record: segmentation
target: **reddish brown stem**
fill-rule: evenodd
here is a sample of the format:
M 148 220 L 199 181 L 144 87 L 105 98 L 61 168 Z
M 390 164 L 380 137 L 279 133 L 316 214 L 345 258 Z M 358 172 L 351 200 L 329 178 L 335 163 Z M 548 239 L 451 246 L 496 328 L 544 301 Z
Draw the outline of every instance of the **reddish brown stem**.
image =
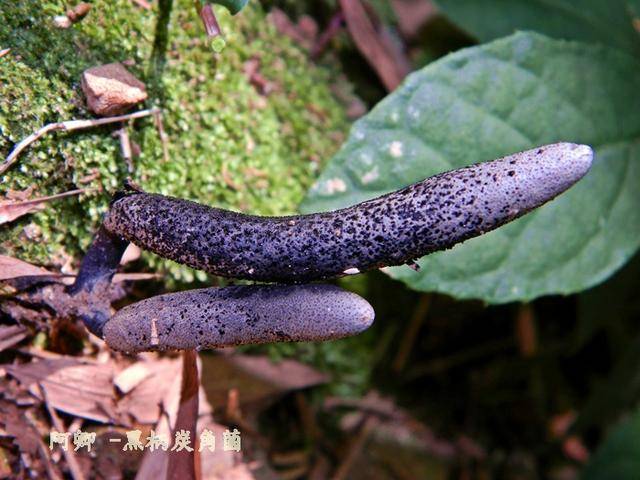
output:
M 196 8 L 200 17 L 202 20 L 208 37 L 212 38 L 221 35 L 221 31 L 216 17 L 211 4 L 207 3 L 203 6 L 200 1 L 196 0 Z
M 315 59 L 319 57 L 326 48 L 329 43 L 343 28 L 345 19 L 342 11 L 338 11 L 332 17 L 327 28 L 322 33 L 313 47 L 311 53 L 311 57 Z

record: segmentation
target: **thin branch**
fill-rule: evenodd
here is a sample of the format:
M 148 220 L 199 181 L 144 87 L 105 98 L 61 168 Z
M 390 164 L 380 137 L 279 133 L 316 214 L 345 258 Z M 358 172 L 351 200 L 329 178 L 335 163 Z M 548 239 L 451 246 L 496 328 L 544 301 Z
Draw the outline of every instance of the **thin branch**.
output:
M 369 415 L 365 416 L 356 436 L 353 440 L 346 455 L 336 470 L 331 480 L 343 480 L 349 477 L 349 472 L 360 454 L 361 454 L 369 437 L 379 423 L 379 420 L 374 416 Z
M 125 126 L 124 124 L 121 129 L 117 130 L 114 135 L 119 138 L 121 150 L 121 154 L 125 161 L 129 174 L 132 174 L 134 170 L 132 150 L 131 149 L 131 144 L 126 124 Z
M 197 429 L 197 422 L 198 416 L 200 379 L 198 371 L 198 353 L 193 350 L 187 350 L 182 353 L 182 376 L 179 406 L 175 424 L 172 435 L 175 439 L 176 432 L 185 431 L 192 433 L 195 440 Z M 196 478 L 195 448 L 191 450 L 176 451 L 169 456 L 166 479 Z
M 156 126 L 161 142 L 163 153 L 164 162 L 168 163 L 170 158 L 169 154 L 168 145 L 168 137 L 165 131 L 163 123 L 162 114 L 162 110 L 157 110 L 154 114 L 154 118 Z
M 146 0 L 132 0 L 135 4 L 147 10 L 151 10 L 152 9 L 152 5 Z
M 40 209 L 43 204 L 54 200 L 67 197 L 91 192 L 96 189 L 79 189 L 62 193 L 44 197 L 37 198 L 25 201 L 13 202 L 15 201 L 4 201 L 0 200 L 0 224 L 11 222 L 22 216 Z
M 42 397 L 55 429 L 60 432 L 64 432 L 65 428 L 60 418 L 57 414 L 52 406 L 49 402 L 46 390 L 43 384 L 39 383 L 38 386 Z M 63 450 L 63 454 L 68 464 L 71 475 L 74 480 L 84 480 L 85 478 L 75 456 L 73 449 Z
M 327 27 L 317 40 L 310 53 L 311 58 L 315 59 L 319 58 L 333 38 L 342 30 L 345 22 L 345 18 L 343 13 L 341 10 L 333 15 Z
M 397 354 L 392 364 L 392 368 L 395 372 L 399 373 L 405 368 L 407 361 L 415 343 L 418 334 L 422 326 L 429 311 L 431 300 L 430 294 L 422 294 L 403 337 Z
M 43 127 L 18 143 L 2 164 L 0 164 L 0 174 L 2 174 L 15 162 L 22 151 L 30 145 L 46 134 L 53 131 L 70 131 L 91 128 L 107 124 L 121 122 L 127 120 L 140 118 L 153 115 L 160 110 L 157 108 L 152 108 L 124 115 L 97 119 L 74 120 L 49 124 Z
M 364 5 L 361 0 L 339 0 L 350 33 L 356 46 L 363 56 L 377 73 L 380 79 L 388 91 L 393 91 L 401 82 L 408 72 L 404 61 L 399 56 L 399 52 L 390 51 L 390 46 L 378 32 Z
M 84 193 L 88 193 L 92 192 L 96 190 L 95 188 L 89 188 L 85 189 L 78 189 L 58 194 L 47 196 L 29 200 L 17 202 L 15 205 L 23 206 L 32 205 L 36 205 L 44 202 L 48 202 L 54 200 L 70 196 L 79 195 Z
M 221 31 L 216 17 L 212 5 L 209 3 L 205 3 L 203 7 L 202 3 L 198 0 L 195 0 L 195 6 L 198 13 L 203 23 L 208 37 L 213 38 L 221 35 Z

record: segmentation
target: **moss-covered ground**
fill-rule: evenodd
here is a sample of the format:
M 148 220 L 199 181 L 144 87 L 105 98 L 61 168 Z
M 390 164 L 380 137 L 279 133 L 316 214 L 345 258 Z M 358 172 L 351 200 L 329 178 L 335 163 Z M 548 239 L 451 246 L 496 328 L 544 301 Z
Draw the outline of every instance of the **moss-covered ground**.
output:
M 164 159 L 161 141 L 152 119 L 139 120 L 130 128 L 131 138 L 140 147 L 132 176 L 144 189 L 256 214 L 293 213 L 320 166 L 339 147 L 347 127 L 342 108 L 329 92 L 333 73 L 309 62 L 306 55 L 271 26 L 258 2 L 254 2 L 233 18 L 222 8 L 217 9 L 227 45 L 221 53 L 215 53 L 206 39 L 203 28 L 190 0 L 175 0 L 168 27 L 166 61 L 161 73 L 152 61 L 158 11 L 142 9 L 130 0 L 95 0 L 87 17 L 67 30 L 53 27 L 53 16 L 63 14 L 68 4 L 63 1 L 24 0 L 19 2 L 3 0 L 0 10 L 0 48 L 11 48 L 11 52 L 0 60 L 0 156 L 5 157 L 16 142 L 47 123 L 92 116 L 85 110 L 79 79 L 84 68 L 117 61 L 126 62 L 132 72 L 147 84 L 150 95 L 146 106 L 157 105 L 163 109 L 164 127 L 168 137 L 169 160 Z M 129 176 L 116 139 L 110 136 L 116 126 L 71 133 L 57 133 L 40 140 L 21 155 L 19 162 L 1 177 L 1 193 L 36 185 L 36 195 L 59 193 L 75 188 L 96 188 L 94 193 L 57 202 L 42 212 L 30 215 L 0 229 L 0 251 L 38 264 L 59 266 L 67 254 L 78 261 L 107 205 L 109 196 Z M 252 58 L 260 61 L 260 73 L 272 84 L 272 92 L 264 96 L 251 84 L 243 70 L 244 63 Z M 168 270 L 172 279 L 189 282 L 196 273 L 148 255 L 147 262 L 154 270 Z
M 11 52 L 0 59 L 0 157 L 4 158 L 18 141 L 48 123 L 92 116 L 85 108 L 79 77 L 87 67 L 118 61 L 125 62 L 131 72 L 147 84 L 150 99 L 139 108 L 161 106 L 169 156 L 166 162 L 159 134 L 151 118 L 139 120 L 129 127 L 131 138 L 140 149 L 131 178 L 146 190 L 182 197 L 225 208 L 266 215 L 293 213 L 323 164 L 341 144 L 348 127 L 343 108 L 330 93 L 338 72 L 309 62 L 307 54 L 275 31 L 257 0 L 233 18 L 222 8 L 216 8 L 227 46 L 220 54 L 213 52 L 190 0 L 174 0 L 168 28 L 166 56 L 154 49 L 159 2 L 154 2 L 155 10 L 140 9 L 131 0 L 93 0 L 90 15 L 67 30 L 53 27 L 53 18 L 64 13 L 69 4 L 63 1 L 0 0 L 0 49 L 11 48 Z M 32 145 L 19 157 L 19 161 L 0 178 L 0 198 L 10 190 L 22 190 L 35 184 L 35 195 L 47 195 L 79 188 L 95 188 L 93 193 L 58 201 L 41 211 L 0 227 L 0 253 L 56 269 L 70 259 L 77 266 L 112 195 L 129 175 L 113 126 L 81 131 L 53 133 Z M 367 365 L 371 336 L 318 344 L 278 344 L 253 349 L 278 358 L 293 356 L 333 374 L 330 390 L 340 394 L 363 390 L 370 372 Z M 141 268 L 164 273 L 164 285 L 172 288 L 213 281 L 201 273 L 145 253 Z M 249 81 L 242 66 L 252 58 L 260 61 L 260 74 L 270 82 L 272 92 L 263 96 Z

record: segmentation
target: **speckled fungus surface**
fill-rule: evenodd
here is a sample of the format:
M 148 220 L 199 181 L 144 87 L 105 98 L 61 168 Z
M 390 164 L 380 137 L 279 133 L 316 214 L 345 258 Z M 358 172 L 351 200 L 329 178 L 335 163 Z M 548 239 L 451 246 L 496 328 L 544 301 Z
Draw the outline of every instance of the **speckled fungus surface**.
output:
M 365 300 L 354 294 L 330 285 L 301 285 L 297 286 L 242 286 L 202 289 L 157 296 L 126 307 L 117 312 L 105 325 L 104 338 L 111 348 L 127 352 L 179 349 L 203 349 L 244 344 L 255 344 L 288 341 L 318 341 L 341 338 L 359 333 L 370 326 L 374 318 L 373 309 Z
M 110 196 L 129 175 L 148 190 L 232 209 L 271 215 L 293 213 L 314 180 L 324 160 L 329 159 L 342 142 L 348 126 L 342 107 L 329 88 L 338 75 L 328 68 L 309 62 L 307 53 L 276 32 L 257 1 L 252 1 L 234 18 L 222 7 L 217 14 L 227 42 L 224 52 L 217 54 L 209 46 L 191 0 L 175 0 L 168 34 L 170 41 L 162 77 L 157 79 L 150 63 L 158 14 L 156 1 L 152 10 L 141 9 L 131 0 L 93 0 L 91 12 L 80 22 L 65 30 L 53 28 L 50 19 L 67 11 L 67 0 L 4 2 L 0 12 L 0 46 L 12 50 L 0 60 L 0 157 L 6 157 L 15 144 L 48 123 L 95 117 L 86 109 L 78 78 L 87 68 L 119 61 L 125 63 L 129 71 L 147 85 L 149 98 L 142 107 L 161 106 L 169 160 L 164 157 L 163 144 L 152 118 L 136 121 L 128 133 L 138 154 L 133 158 L 134 172 L 129 174 L 118 143 L 107 127 L 71 133 L 58 133 L 42 138 L 21 155 L 18 162 L 0 178 L 1 190 L 23 190 L 35 184 L 38 197 L 81 188 L 95 188 L 91 194 L 58 202 L 55 206 L 3 226 L 0 232 L 0 252 L 34 263 L 58 268 L 81 257 L 108 206 Z M 166 273 L 167 282 L 205 280 L 206 275 L 147 254 L 142 258 L 152 270 Z M 259 58 L 261 75 L 274 86 L 268 97 L 259 93 L 242 70 L 244 63 Z
M 386 266 L 403 264 L 435 251 L 449 248 L 460 242 L 496 228 L 546 203 L 570 187 L 588 172 L 594 154 L 589 146 L 567 143 L 557 143 L 437 175 L 403 189 L 345 209 L 326 213 L 274 218 L 245 215 L 174 198 L 134 191 L 115 199 L 103 223 L 107 230 L 159 255 L 220 276 L 262 281 L 301 282 L 332 278 Z

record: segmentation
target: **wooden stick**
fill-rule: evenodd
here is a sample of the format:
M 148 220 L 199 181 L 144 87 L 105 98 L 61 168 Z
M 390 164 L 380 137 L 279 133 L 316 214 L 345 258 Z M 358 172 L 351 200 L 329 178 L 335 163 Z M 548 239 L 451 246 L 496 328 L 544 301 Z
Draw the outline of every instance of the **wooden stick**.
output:
M 169 155 L 168 144 L 168 137 L 165 131 L 163 123 L 162 115 L 162 111 L 158 109 L 154 114 L 154 119 L 156 126 L 161 142 L 163 153 L 164 162 L 168 163 L 170 159 Z
M 142 118 L 148 116 L 153 115 L 160 110 L 157 108 L 152 108 L 129 114 L 98 119 L 73 120 L 48 124 L 19 142 L 2 164 L 0 164 L 0 174 L 4 173 L 17 159 L 21 152 L 33 143 L 46 134 L 53 131 L 70 131 L 91 128 L 107 124 L 120 122 L 132 119 Z
M 202 21 L 205 28 L 206 33 L 209 38 L 213 38 L 219 36 L 221 32 L 219 25 L 211 4 L 207 3 L 203 5 L 199 0 L 195 0 L 195 6 L 198 13 Z
M 68 464 L 71 475 L 74 480 L 85 480 L 85 477 L 78 463 L 72 448 L 68 448 L 67 450 L 63 450 L 63 454 Z M 49 402 L 47 397 L 46 390 L 43 384 L 38 384 L 41 395 L 53 424 L 57 431 L 64 432 L 65 427 L 52 406 Z
M 166 480 L 176 480 L 184 478 L 196 478 L 196 469 L 195 462 L 197 426 L 199 400 L 198 396 L 200 383 L 197 361 L 198 353 L 194 350 L 187 350 L 182 353 L 182 377 L 180 401 L 175 424 L 172 435 L 175 439 L 176 432 L 184 430 L 193 434 L 192 450 L 187 450 L 172 452 L 169 456 Z
M 127 127 L 124 123 L 122 127 L 115 132 L 115 136 L 117 136 L 120 142 L 121 152 L 127 166 L 128 174 L 132 174 L 134 170 L 133 158 L 130 139 L 128 133 Z
M 402 340 L 399 349 L 392 365 L 392 369 L 398 373 L 405 368 L 407 361 L 415 343 L 416 338 L 422 326 L 429 311 L 431 300 L 430 294 L 422 294 L 418 302 Z

